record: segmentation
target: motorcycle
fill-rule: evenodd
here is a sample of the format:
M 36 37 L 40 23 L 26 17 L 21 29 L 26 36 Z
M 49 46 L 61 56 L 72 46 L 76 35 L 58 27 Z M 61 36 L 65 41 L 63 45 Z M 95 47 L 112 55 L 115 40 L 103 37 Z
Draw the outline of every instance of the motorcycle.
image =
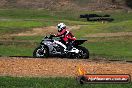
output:
M 67 48 L 67 47 L 62 41 L 62 39 L 54 39 L 56 38 L 52 35 L 48 36 L 45 36 L 40 43 L 40 45 L 35 49 L 33 53 L 33 57 L 38 58 L 46 58 L 52 56 L 57 56 L 67 58 L 76 58 L 85 59 L 89 58 L 89 53 L 88 49 L 84 48 L 86 47 L 79 46 L 88 40 L 76 40 L 72 42 L 72 49 L 68 51 Z

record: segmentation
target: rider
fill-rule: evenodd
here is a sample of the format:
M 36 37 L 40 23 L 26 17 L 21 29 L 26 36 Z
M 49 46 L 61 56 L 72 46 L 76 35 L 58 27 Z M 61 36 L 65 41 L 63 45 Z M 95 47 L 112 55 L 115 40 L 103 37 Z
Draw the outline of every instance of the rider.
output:
M 76 40 L 76 39 L 70 31 L 69 31 L 64 23 L 60 23 L 57 25 L 58 33 L 53 36 L 58 37 L 60 37 L 63 41 L 64 43 L 67 47 L 67 49 L 65 49 L 70 51 L 72 48 L 72 42 Z

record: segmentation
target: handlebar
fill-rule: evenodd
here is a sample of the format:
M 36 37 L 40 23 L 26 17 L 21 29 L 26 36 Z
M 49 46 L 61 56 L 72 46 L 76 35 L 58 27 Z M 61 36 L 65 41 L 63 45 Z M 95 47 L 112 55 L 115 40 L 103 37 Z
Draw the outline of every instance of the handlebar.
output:
M 50 33 L 49 39 L 51 39 L 56 36 L 51 34 Z
M 44 40 L 45 39 L 54 39 L 52 38 L 56 36 L 51 34 L 49 36 L 45 36 Z

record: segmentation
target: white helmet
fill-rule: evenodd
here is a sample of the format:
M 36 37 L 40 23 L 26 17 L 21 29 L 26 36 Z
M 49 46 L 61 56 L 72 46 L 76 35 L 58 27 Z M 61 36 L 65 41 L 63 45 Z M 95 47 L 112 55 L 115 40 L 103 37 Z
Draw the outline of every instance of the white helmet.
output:
M 57 26 L 58 31 L 61 31 L 66 28 L 66 25 L 63 23 L 59 23 Z

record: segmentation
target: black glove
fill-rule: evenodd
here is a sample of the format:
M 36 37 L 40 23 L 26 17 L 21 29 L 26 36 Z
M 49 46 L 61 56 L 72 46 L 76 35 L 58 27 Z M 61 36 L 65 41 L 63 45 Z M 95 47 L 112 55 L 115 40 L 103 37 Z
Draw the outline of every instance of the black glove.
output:
M 55 35 L 53 34 L 51 34 L 51 37 L 55 37 Z

